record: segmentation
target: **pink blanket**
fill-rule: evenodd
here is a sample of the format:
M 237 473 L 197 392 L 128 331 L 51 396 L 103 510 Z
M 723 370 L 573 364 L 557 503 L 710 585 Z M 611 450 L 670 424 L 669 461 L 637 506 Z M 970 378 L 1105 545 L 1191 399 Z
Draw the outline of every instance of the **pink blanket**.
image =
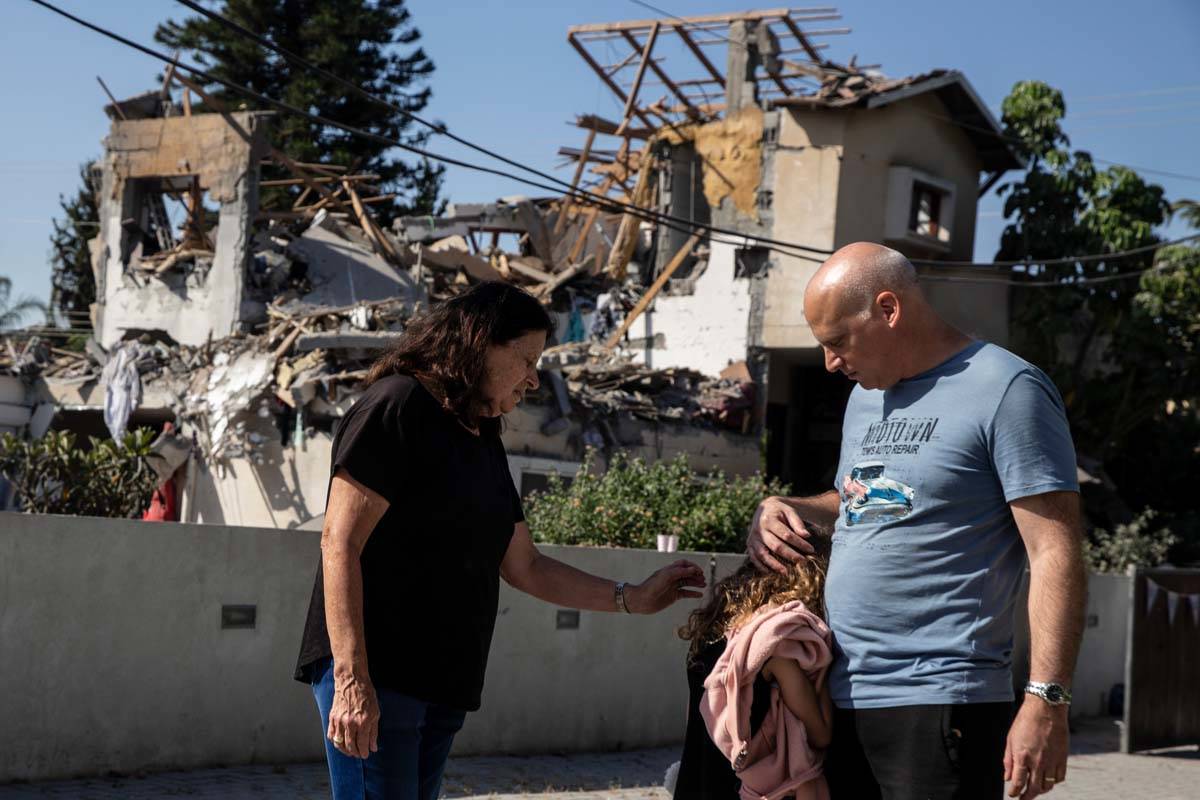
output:
M 831 634 L 825 623 L 797 600 L 776 607 L 763 609 L 728 637 L 726 648 L 707 679 L 699 709 L 714 743 L 729 759 L 742 783 L 742 800 L 774 800 L 793 794 L 797 800 L 828 800 L 829 792 L 821 770 L 821 754 L 810 749 L 804 724 L 785 706 L 777 686 L 772 687 L 768 713 L 756 735 L 750 736 L 750 718 L 755 678 L 771 656 L 795 659 L 815 684 L 823 678 L 831 660 Z

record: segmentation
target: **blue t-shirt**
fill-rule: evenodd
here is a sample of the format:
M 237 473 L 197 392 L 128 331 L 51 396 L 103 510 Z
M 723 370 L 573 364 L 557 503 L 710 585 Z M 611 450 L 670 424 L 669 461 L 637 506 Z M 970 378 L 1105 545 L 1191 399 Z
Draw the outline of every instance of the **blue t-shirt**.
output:
M 1062 400 L 1054 385 L 1041 371 L 998 346 L 976 341 L 939 366 L 883 390 L 853 389 L 845 414 L 836 490 L 842 495 L 826 584 L 826 602 L 836 655 L 830 679 L 832 697 L 839 707 L 864 708 L 1011 701 L 1011 659 L 1014 603 L 1026 556 L 1008 502 L 1053 491 L 1078 491 L 1074 450 Z

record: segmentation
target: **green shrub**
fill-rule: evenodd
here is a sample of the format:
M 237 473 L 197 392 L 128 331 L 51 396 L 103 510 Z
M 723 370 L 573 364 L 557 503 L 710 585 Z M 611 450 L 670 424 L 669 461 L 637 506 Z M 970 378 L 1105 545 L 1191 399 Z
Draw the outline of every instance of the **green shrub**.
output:
M 605 473 L 592 474 L 594 452 L 589 451 L 576 478 L 569 486 L 557 476 L 551 476 L 547 491 L 532 493 L 525 503 L 525 513 L 536 541 L 559 544 L 641 548 L 655 548 L 657 534 L 678 534 L 680 550 L 742 552 L 748 526 L 758 503 L 768 495 L 787 494 L 787 487 L 774 480 L 765 481 L 761 475 L 729 478 L 719 471 L 701 475 L 691 470 L 683 454 L 672 461 L 652 464 L 620 452 L 614 455 Z
M 1111 533 L 1103 529 L 1095 529 L 1085 541 L 1084 552 L 1087 565 L 1093 572 L 1123 574 L 1132 566 L 1152 567 L 1163 563 L 1172 547 L 1176 544 L 1177 538 L 1170 528 L 1156 522 L 1159 513 L 1147 507 L 1129 523 L 1117 525 Z
M 159 478 L 146 461 L 154 435 L 153 430 L 143 428 L 128 432 L 121 443 L 89 437 L 89 449 L 78 447 L 73 432 L 48 432 L 41 440 L 26 441 L 9 433 L 0 438 L 0 472 L 13 483 L 20 506 L 26 512 L 89 516 L 133 518 L 139 517 L 148 505 Z

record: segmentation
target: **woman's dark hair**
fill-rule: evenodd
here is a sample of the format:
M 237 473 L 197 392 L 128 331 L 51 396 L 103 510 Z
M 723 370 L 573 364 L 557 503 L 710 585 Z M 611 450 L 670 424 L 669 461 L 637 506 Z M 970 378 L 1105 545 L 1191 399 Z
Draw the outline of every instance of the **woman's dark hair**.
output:
M 400 340 L 372 364 L 365 381 L 366 386 L 392 374 L 406 374 L 418 379 L 442 404 L 470 425 L 476 424 L 480 386 L 484 374 L 487 345 L 505 344 L 530 332 L 543 331 L 550 335 L 554 330 L 554 324 L 540 302 L 522 289 L 503 282 L 484 282 L 455 297 L 442 302 L 409 322 Z

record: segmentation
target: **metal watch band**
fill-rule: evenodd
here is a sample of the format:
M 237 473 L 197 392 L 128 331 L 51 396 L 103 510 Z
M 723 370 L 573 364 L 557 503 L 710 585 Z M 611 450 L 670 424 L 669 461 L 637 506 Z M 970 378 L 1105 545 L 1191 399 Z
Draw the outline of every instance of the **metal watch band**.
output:
M 621 581 L 616 583 L 615 588 L 615 602 L 618 610 L 627 614 L 631 613 L 626 603 L 624 591 L 626 586 L 626 581 Z
M 1050 705 L 1070 705 L 1072 697 L 1071 692 L 1065 687 L 1059 684 L 1034 681 L 1028 681 L 1023 691 L 1038 697 Z

